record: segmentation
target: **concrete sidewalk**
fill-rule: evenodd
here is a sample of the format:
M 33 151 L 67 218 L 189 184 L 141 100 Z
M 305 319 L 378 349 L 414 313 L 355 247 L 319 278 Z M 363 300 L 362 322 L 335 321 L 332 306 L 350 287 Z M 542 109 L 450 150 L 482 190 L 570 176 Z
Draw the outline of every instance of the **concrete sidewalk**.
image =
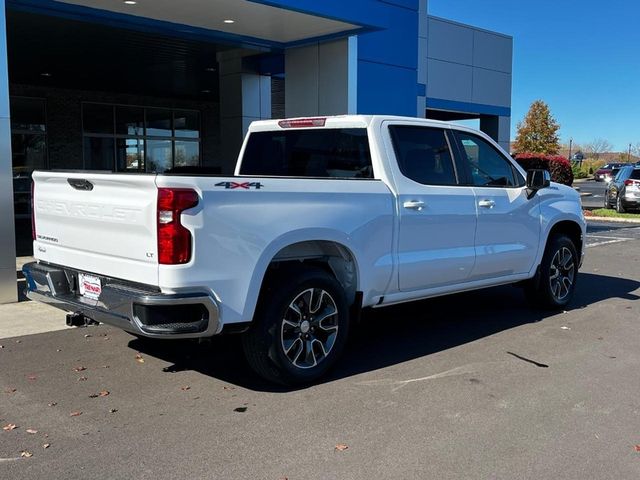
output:
M 66 326 L 66 312 L 38 302 L 34 302 L 30 301 L 20 294 L 20 301 L 8 304 L 0 304 L 0 339 L 47 332 L 71 328 Z M 18 257 L 16 260 L 17 282 L 17 287 L 20 292 L 24 287 L 24 280 L 21 273 L 22 266 L 26 263 L 33 261 L 33 257 Z

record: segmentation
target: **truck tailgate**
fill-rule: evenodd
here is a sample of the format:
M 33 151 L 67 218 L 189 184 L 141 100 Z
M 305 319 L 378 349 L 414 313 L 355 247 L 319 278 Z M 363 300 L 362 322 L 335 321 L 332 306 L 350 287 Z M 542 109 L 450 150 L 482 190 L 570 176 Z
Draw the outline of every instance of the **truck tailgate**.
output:
M 33 177 L 35 183 L 34 200 L 36 238 L 34 242 L 34 256 L 40 260 L 108 277 L 118 278 L 157 286 L 158 280 L 156 209 L 157 191 L 154 175 L 123 175 L 100 173 L 34 172 Z

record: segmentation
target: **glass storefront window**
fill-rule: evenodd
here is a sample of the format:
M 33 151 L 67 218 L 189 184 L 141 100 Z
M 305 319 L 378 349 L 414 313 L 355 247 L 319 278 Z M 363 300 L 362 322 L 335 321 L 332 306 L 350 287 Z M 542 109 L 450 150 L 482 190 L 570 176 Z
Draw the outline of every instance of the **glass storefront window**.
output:
M 200 165 L 199 148 L 199 143 L 192 141 L 175 141 L 175 160 L 174 165 L 175 167 L 190 166 L 196 166 Z
M 167 109 L 150 108 L 146 110 L 146 136 L 158 136 L 169 137 L 173 136 L 172 125 L 172 111 Z
M 199 116 L 198 112 L 180 111 L 176 111 L 174 114 L 174 122 L 175 136 L 183 138 L 199 138 Z
M 102 170 L 113 171 L 114 161 L 114 138 L 96 137 L 84 137 L 84 169 L 91 170 Z
M 139 107 L 116 106 L 116 134 L 135 136 L 140 136 L 144 135 L 144 108 Z
M 133 138 L 135 139 L 117 139 L 117 170 L 127 172 L 144 172 L 145 170 L 144 157 L 144 145 L 145 141 L 142 139 Z
M 147 140 L 146 155 L 147 153 L 147 171 L 161 173 L 172 168 L 172 140 Z
M 164 172 L 175 167 L 200 166 L 200 112 L 194 111 L 120 105 L 111 105 L 83 103 L 84 147 L 84 168 L 125 172 Z
M 16 133 L 12 135 L 11 140 L 13 163 L 13 168 L 14 174 L 30 173 L 36 169 L 41 169 L 46 167 L 46 139 L 45 135 L 39 134 L 24 134 Z

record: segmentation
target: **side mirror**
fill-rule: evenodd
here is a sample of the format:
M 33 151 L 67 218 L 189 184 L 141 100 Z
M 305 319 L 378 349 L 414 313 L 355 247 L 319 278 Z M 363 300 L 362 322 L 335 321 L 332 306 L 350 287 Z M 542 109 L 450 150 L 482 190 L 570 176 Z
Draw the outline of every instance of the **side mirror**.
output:
M 529 198 L 533 197 L 538 190 L 549 187 L 551 181 L 550 174 L 547 170 L 539 169 L 527 170 L 527 177 L 526 182 L 528 197 Z

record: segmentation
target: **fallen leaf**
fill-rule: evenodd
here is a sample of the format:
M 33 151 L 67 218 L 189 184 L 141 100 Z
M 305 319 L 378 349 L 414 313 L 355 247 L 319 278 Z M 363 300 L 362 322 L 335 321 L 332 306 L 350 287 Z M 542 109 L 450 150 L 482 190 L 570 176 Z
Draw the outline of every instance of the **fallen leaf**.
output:
M 640 444 L 636 445 L 635 444 L 635 448 L 636 452 L 640 452 Z
M 5 425 L 2 430 L 9 431 L 13 430 L 17 428 L 17 425 L 12 423 Z
M 75 412 L 71 412 L 70 415 L 72 417 L 76 417 L 82 415 L 82 412 L 80 411 L 73 411 Z
M 234 412 L 243 413 L 247 411 L 247 407 L 238 407 L 234 409 Z
M 56 349 L 56 352 L 60 352 L 63 350 L 60 349 Z
M 102 368 L 103 368 L 107 369 L 111 367 L 108 365 L 103 365 Z
M 223 390 L 235 390 L 235 387 L 227 386 L 223 386 Z
M 182 391 L 186 391 L 190 390 L 191 387 L 189 386 L 182 386 L 181 389 Z
M 0 349 L 4 349 L 4 345 L 0 345 Z
M 18 390 L 15 388 L 10 388 L 5 390 L 5 393 L 12 394 L 10 393 L 14 393 Z
M 74 368 L 75 373 L 76 372 L 80 372 L 86 370 L 86 367 L 82 366 L 78 366 Z
M 86 381 L 87 379 L 87 377 L 85 376 L 81 376 L 83 377 L 80 377 L 76 380 L 79 381 Z
M 100 395 L 96 394 L 91 394 L 90 393 L 89 398 L 96 398 Z
M 101 397 L 105 397 L 109 395 L 110 393 L 109 391 L 105 390 L 101 391 L 100 391 L 98 395 Z
M 35 375 L 31 375 L 27 376 L 27 378 L 28 380 L 33 381 L 37 379 L 37 376 Z
M 17 345 L 18 344 L 22 343 L 22 341 L 20 340 L 16 340 Z
M 109 413 L 116 413 L 118 410 L 114 408 L 113 408 L 109 410 Z
M 566 326 L 561 326 L 560 328 L 564 330 L 571 330 L 571 328 Z
M 30 434 L 37 434 L 38 432 L 37 430 L 29 428 L 30 429 L 26 429 L 26 432 Z
M 337 444 L 335 447 L 335 451 L 343 451 L 348 449 L 349 448 L 348 445 L 344 444 Z
M 33 456 L 34 455 L 30 452 L 25 450 L 23 451 L 21 451 L 21 457 L 28 458 Z
M 49 405 L 47 406 L 51 407 L 55 407 L 57 404 L 57 402 L 51 402 L 47 404 Z
M 45 443 L 44 445 L 43 443 L 43 449 L 46 449 L 50 447 L 50 444 L 49 443 Z
M 140 353 L 139 353 L 137 354 L 136 354 L 135 358 L 138 363 L 144 363 L 144 359 Z
M 84 338 L 89 338 L 93 336 L 90 334 L 86 334 L 85 333 Z

